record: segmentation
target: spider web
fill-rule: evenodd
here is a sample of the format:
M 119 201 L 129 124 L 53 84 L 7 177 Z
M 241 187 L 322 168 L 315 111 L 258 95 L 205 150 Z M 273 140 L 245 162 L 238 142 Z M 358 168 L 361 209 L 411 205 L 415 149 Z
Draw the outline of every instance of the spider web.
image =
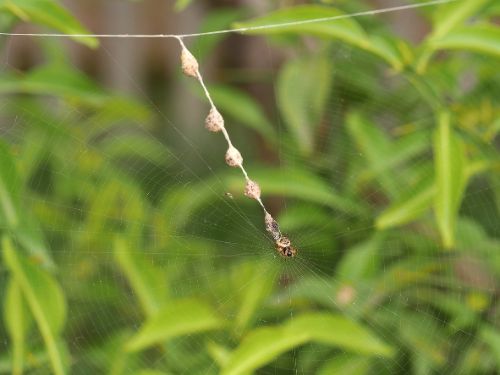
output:
M 231 35 L 234 43 L 260 43 L 260 67 L 251 67 L 253 74 L 242 83 L 236 71 L 224 77 L 200 66 L 210 90 L 219 80 L 238 87 L 251 96 L 270 98 L 260 103 L 275 135 L 266 139 L 262 129 L 249 129 L 228 109 L 221 109 L 234 144 L 241 150 L 250 176 L 261 183 L 265 204 L 299 251 L 295 259 L 282 259 L 264 229 L 262 209 L 253 201 L 243 196 L 244 181 L 238 170 L 228 168 L 222 159 L 227 145 L 219 134 L 207 134 L 202 125 L 209 108 L 195 83 L 179 74 L 178 63 L 172 64 L 170 83 L 173 88 L 164 99 L 147 90 L 105 42 L 92 59 L 104 51 L 105 58 L 128 79 L 130 86 L 141 95 L 140 106 L 127 101 L 107 102 L 97 110 L 68 101 L 61 102 L 47 97 L 6 96 L 2 99 L 3 137 L 13 146 L 28 192 L 18 192 L 24 206 L 37 218 L 57 268 L 56 277 L 66 295 L 68 310 L 63 336 L 71 356 L 72 373 L 135 373 L 147 369 L 161 373 L 218 373 L 229 355 L 260 329 L 291 326 L 305 316 L 318 313 L 352 320 L 392 350 L 392 356 L 356 343 L 356 331 L 347 329 L 326 334 L 352 336 L 353 346 L 309 339 L 279 353 L 254 370 L 263 374 L 327 374 L 340 369 L 346 373 L 472 373 L 477 362 L 460 354 L 489 358 L 479 320 L 495 324 L 494 298 L 496 281 L 487 264 L 498 266 L 498 215 L 489 205 L 497 187 L 480 176 L 468 184 L 457 225 L 457 251 L 443 251 L 431 210 L 409 224 L 379 232 L 374 222 L 392 198 L 419 193 L 416 178 L 409 168 L 419 171 L 418 176 L 432 177 L 432 130 L 436 123 L 431 107 L 416 107 L 416 97 L 401 96 L 410 84 L 361 50 L 339 43 L 328 45 L 306 37 L 306 47 L 258 36 Z M 224 326 L 206 332 L 181 335 L 139 351 L 125 351 L 124 346 L 160 308 L 185 300 L 196 305 L 199 300 L 211 307 Z M 310 77 L 319 56 L 333 63 L 326 68 L 329 91 L 310 149 L 300 149 L 295 131 L 286 121 L 279 90 L 292 92 L 296 105 L 316 110 L 310 95 L 322 82 L 308 82 L 313 86 L 304 92 L 304 80 Z M 372 149 L 365 134 L 366 124 L 377 124 L 387 136 L 387 147 L 404 147 L 403 137 L 414 132 L 414 141 L 424 145 L 401 160 L 392 160 L 390 167 L 377 165 L 374 156 L 390 150 Z M 30 373 L 50 373 L 48 361 L 40 352 L 44 342 L 36 332 L 29 334 L 33 367 Z M 149 289 L 145 294 L 134 285 L 130 262 L 143 274 Z M 282 66 L 293 59 L 299 62 L 287 77 L 288 86 L 282 87 Z M 9 40 L 3 71 L 18 70 L 9 53 L 16 40 Z M 144 41 L 125 39 L 113 42 L 126 44 L 130 51 L 138 50 Z M 195 38 L 187 44 L 196 57 L 201 50 Z M 176 41 L 165 40 L 164 49 L 178 53 Z M 479 371 L 495 371 L 494 362 L 488 358 Z M 347 113 L 350 103 L 357 103 L 361 113 Z M 377 90 L 375 100 L 368 101 L 364 93 Z M 6 342 L 1 344 L 3 353 L 10 350 Z

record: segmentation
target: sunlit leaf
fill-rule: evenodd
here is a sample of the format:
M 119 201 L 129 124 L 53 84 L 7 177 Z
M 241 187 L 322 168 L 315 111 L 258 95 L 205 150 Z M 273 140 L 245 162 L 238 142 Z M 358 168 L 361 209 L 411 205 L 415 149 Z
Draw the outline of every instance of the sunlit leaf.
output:
M 52 28 L 66 34 L 91 34 L 88 30 L 80 24 L 80 22 L 54 0 L 0 0 L 0 11 L 5 10 L 10 12 L 23 21 L 28 21 Z M 98 40 L 93 37 L 72 37 L 76 41 L 84 44 L 95 49 L 99 44 Z
M 426 39 L 426 43 L 424 43 L 422 51 L 416 62 L 417 70 L 422 74 L 425 70 L 427 65 L 435 50 L 433 45 L 437 43 L 455 28 L 471 17 L 488 4 L 495 0 L 463 0 L 461 1 L 455 1 L 441 5 L 434 13 L 435 17 L 433 30 Z
M 456 29 L 450 32 L 445 36 L 434 41 L 432 41 L 431 45 L 435 50 L 444 49 L 463 50 L 487 54 L 497 57 L 500 57 L 500 27 L 492 25 L 474 25 Z
M 57 375 L 65 374 L 66 362 L 66 354 L 60 340 L 60 335 L 66 319 L 66 304 L 63 292 L 55 280 L 46 271 L 31 263 L 20 254 L 13 246 L 11 242 L 8 238 L 4 238 L 2 244 L 4 261 L 16 282 L 20 285 L 23 295 L 36 322 L 45 343 L 51 362 L 53 371 Z
M 47 249 L 40 229 L 36 221 L 35 222 L 24 207 L 20 199 L 22 191 L 20 178 L 17 172 L 17 167 L 8 146 L 0 141 L 0 221 L 4 226 L 4 228 L 10 230 L 10 234 L 16 238 L 38 261 L 47 266 L 53 266 L 53 262 Z
M 219 345 L 214 342 L 208 342 L 207 345 L 207 350 L 216 363 L 221 367 L 225 365 L 229 359 L 230 355 L 230 353 L 229 349 L 221 345 Z
M 302 153 L 309 154 L 313 151 L 315 132 L 318 127 L 330 91 L 333 74 L 331 60 L 326 56 L 312 56 L 289 61 L 282 69 L 279 75 L 277 83 L 277 97 L 278 105 L 287 125 Z
M 388 161 L 392 153 L 393 146 L 390 140 L 378 125 L 370 122 L 359 113 L 354 112 L 350 114 L 347 120 L 348 129 L 351 136 L 355 142 L 358 149 L 368 161 L 373 171 L 373 175 L 381 184 L 386 192 L 392 196 L 397 196 L 399 190 L 390 167 L 394 165 Z
M 342 348 L 344 350 L 361 353 L 368 355 L 388 356 L 392 355 L 392 349 L 373 335 L 370 331 L 358 324 L 342 316 L 330 314 L 318 313 L 314 314 L 308 314 L 293 318 L 281 326 L 259 328 L 248 334 L 237 349 L 233 352 L 222 372 L 223 375 L 235 375 L 258 369 L 270 362 L 283 353 L 308 342 L 314 342 Z
M 434 181 L 431 179 L 424 179 L 413 188 L 409 188 L 407 193 L 399 200 L 393 203 L 380 214 L 376 221 L 376 225 L 378 229 L 385 229 L 406 224 L 421 216 L 425 212 L 432 207 L 435 190 Z
M 172 302 L 162 309 L 152 317 L 148 319 L 135 335 L 131 338 L 127 345 L 128 351 L 140 351 L 152 345 L 165 342 L 179 336 L 197 334 L 222 327 L 223 323 L 212 308 L 205 303 L 195 300 L 184 300 L 180 301 Z
M 441 5 L 438 11 L 435 12 L 434 27 L 429 37 L 431 39 L 437 39 L 442 37 L 448 33 L 460 24 L 476 13 L 482 8 L 489 3 L 493 3 L 493 0 L 463 0 L 458 2 L 453 2 Z
M 434 198 L 434 208 L 437 221 L 443 244 L 447 248 L 453 247 L 455 242 L 455 226 L 456 218 L 465 188 L 465 160 L 464 149 L 461 141 L 452 129 L 450 115 L 449 113 L 440 113 L 438 126 L 434 136 L 435 185 L 436 191 Z
M 15 375 L 22 373 L 25 366 L 24 359 L 26 348 L 26 338 L 31 320 L 25 303 L 19 283 L 13 278 L 11 278 L 8 283 L 4 303 L 4 315 L 5 325 L 9 335 L 12 345 L 12 373 Z

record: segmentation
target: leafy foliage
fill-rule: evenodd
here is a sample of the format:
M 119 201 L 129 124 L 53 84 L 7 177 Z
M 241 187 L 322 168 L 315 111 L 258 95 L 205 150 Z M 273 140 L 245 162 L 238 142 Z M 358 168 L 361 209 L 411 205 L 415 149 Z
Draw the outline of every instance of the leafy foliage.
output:
M 51 61 L 22 72 L 4 68 L 0 75 L 1 117 L 15 124 L 14 136 L 8 130 L 0 145 L 0 220 L 2 229 L 0 291 L 4 321 L 0 333 L 0 372 L 145 374 L 202 373 L 248 374 L 275 366 L 273 370 L 299 368 L 305 373 L 331 374 L 414 373 L 498 373 L 500 366 L 499 300 L 500 250 L 500 155 L 498 151 L 500 101 L 498 4 L 490 0 L 463 0 L 420 11 L 432 28 L 424 40 L 417 45 L 394 34 L 383 20 L 376 17 L 345 18 L 349 12 L 369 9 L 364 2 L 338 2 L 341 9 L 327 5 L 296 5 L 233 24 L 235 28 L 254 28 L 246 33 L 267 37 L 275 50 L 296 52 L 260 82 L 275 90 L 278 113 L 271 117 L 265 103 L 232 80 L 209 87 L 218 106 L 237 134 L 248 146 L 249 170 L 275 208 L 281 226 L 297 236 L 304 252 L 294 264 L 270 258 L 270 245 L 250 218 L 260 215 L 236 195 L 244 188 L 241 177 L 223 168 L 207 175 L 185 156 L 192 151 L 159 136 L 166 122 L 142 102 L 110 91 L 65 61 Z M 20 20 L 64 33 L 87 34 L 87 30 L 55 0 L 0 0 L 0 13 L 11 31 Z M 221 28 L 246 15 L 245 10 L 217 9 L 208 15 L 202 29 Z M 222 34 L 196 41 L 196 49 L 204 60 L 228 37 Z M 94 49 L 99 45 L 95 38 L 79 37 L 74 40 Z M 274 152 L 281 166 L 271 166 L 261 155 Z M 236 196 L 238 207 L 218 193 L 221 187 Z M 336 21 L 292 24 L 300 20 L 337 17 Z M 215 152 L 212 143 L 200 151 L 208 160 Z M 40 45 L 42 52 L 59 47 L 54 40 Z M 193 2 L 178 0 L 175 7 L 181 11 Z

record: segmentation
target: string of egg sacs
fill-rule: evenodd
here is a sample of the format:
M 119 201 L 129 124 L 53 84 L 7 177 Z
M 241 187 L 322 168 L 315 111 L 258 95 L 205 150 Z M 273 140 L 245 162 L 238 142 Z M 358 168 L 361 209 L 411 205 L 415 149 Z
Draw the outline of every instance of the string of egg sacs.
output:
M 181 48 L 181 65 L 183 73 L 187 76 L 195 78 L 199 81 L 211 106 L 208 114 L 205 120 L 205 128 L 211 132 L 222 132 L 227 142 L 228 146 L 225 156 L 225 162 L 231 167 L 237 167 L 241 169 L 246 181 L 244 195 L 257 201 L 264 211 L 265 215 L 264 219 L 266 231 L 270 233 L 275 242 L 277 247 L 284 249 L 284 255 L 289 257 L 296 255 L 296 250 L 292 247 L 288 238 L 282 235 L 279 226 L 277 222 L 266 209 L 261 199 L 261 189 L 258 183 L 250 179 L 243 165 L 243 158 L 238 149 L 233 146 L 228 133 L 224 125 L 224 118 L 217 109 L 211 98 L 210 94 L 203 81 L 203 79 L 199 71 L 199 65 L 196 59 L 186 47 L 181 38 L 178 38 Z

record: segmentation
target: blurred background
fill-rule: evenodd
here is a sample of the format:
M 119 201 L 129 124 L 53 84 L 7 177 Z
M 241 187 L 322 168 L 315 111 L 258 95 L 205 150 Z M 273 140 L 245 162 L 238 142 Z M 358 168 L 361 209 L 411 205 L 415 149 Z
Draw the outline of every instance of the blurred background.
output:
M 299 251 L 293 260 L 280 257 L 265 229 L 263 214 L 257 203 L 243 196 L 244 176 L 223 163 L 227 146 L 222 136 L 205 131 L 203 124 L 210 107 L 197 81 L 181 74 L 179 41 L 172 38 L 125 38 L 0 36 L 0 226 L 2 234 L 0 265 L 0 374 L 57 374 L 497 374 L 500 370 L 500 172 L 500 26 L 500 5 L 495 0 L 423 1 L 382 0 L 280 1 L 117 1 L 0 0 L 0 32 L 5 33 L 119 34 L 185 34 L 254 27 L 248 31 L 186 37 L 183 41 L 199 62 L 205 82 L 252 179 L 261 185 L 266 206 Z M 299 22 L 318 18 L 334 18 L 328 22 Z M 413 4 L 412 9 L 379 10 Z

